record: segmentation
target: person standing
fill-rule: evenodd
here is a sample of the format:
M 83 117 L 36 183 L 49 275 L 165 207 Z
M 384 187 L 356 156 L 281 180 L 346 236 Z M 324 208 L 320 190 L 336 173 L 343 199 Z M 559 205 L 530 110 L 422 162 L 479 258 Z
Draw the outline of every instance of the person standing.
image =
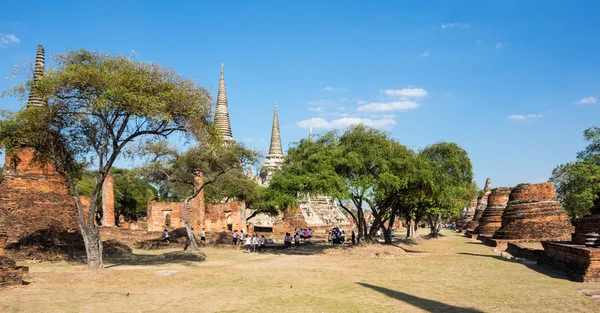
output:
M 259 244 L 259 240 L 258 235 L 254 234 L 252 241 L 253 245 L 253 252 L 258 252 Z
M 239 241 L 240 245 L 243 244 L 244 238 L 244 234 L 243 230 L 241 230 L 239 236 Z
M 286 233 L 286 234 L 284 238 L 284 244 L 286 249 L 289 249 L 291 246 L 291 238 L 290 233 Z
M 206 237 L 205 239 L 206 234 L 204 228 L 202 228 L 201 235 L 201 243 L 206 244 Z
M 264 252 L 266 245 L 266 240 L 264 235 L 262 235 L 260 239 L 260 251 L 263 252 Z
M 232 245 L 234 245 L 234 246 L 238 244 L 238 241 L 239 235 L 237 230 L 235 230 L 232 236 Z
M 352 246 L 353 245 L 355 245 L 356 239 L 355 233 L 354 230 L 352 230 L 351 235 Z
M 300 245 L 300 237 L 299 233 L 296 233 L 294 239 L 296 248 L 298 249 Z
M 164 229 L 164 239 L 167 244 L 169 243 L 169 233 L 167 229 Z
M 247 236 L 245 240 L 245 244 L 246 252 L 251 252 L 252 239 L 251 236 Z

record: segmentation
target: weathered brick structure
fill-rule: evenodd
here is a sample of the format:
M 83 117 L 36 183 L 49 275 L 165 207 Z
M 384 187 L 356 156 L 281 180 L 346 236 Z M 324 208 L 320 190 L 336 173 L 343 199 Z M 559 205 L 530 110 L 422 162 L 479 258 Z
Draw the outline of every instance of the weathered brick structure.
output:
M 480 218 L 481 218 L 485 209 L 487 208 L 488 198 L 492 191 L 491 186 L 491 179 L 487 178 L 485 183 L 484 192 L 482 196 L 478 200 L 476 209 L 474 213 L 473 219 L 467 223 L 466 228 L 470 233 L 476 233 L 475 230 L 478 227 Z
M 590 214 L 585 216 L 577 223 L 576 230 L 573 236 L 572 240 L 574 244 L 579 244 L 583 245 L 585 242 L 585 233 L 600 233 L 600 193 L 596 199 L 595 199 L 593 207 L 590 210 Z
M 511 189 L 506 187 L 501 187 L 493 190 L 492 191 L 488 198 L 488 204 L 479 221 L 479 225 L 474 232 L 484 236 L 491 236 L 502 226 L 502 216 L 508 202 Z
M 183 212 L 184 202 L 165 202 L 149 201 L 147 209 L 147 221 L 148 231 L 161 231 L 165 229 L 174 229 L 184 227 Z M 203 223 L 205 216 L 205 212 L 204 191 L 202 190 L 196 197 L 190 200 L 187 217 L 191 227 L 197 230 L 203 228 Z M 196 184 L 201 184 L 202 176 L 195 177 Z
M 511 191 L 508 204 L 503 213 L 501 228 L 495 232 L 493 238 L 498 239 L 512 240 L 525 239 L 570 240 L 573 228 L 570 222 L 568 215 L 559 202 L 556 196 L 553 184 L 549 182 L 536 184 L 522 184 L 515 187 Z
M 478 198 L 474 197 L 468 207 L 465 208 L 463 214 L 461 218 L 457 224 L 457 228 L 463 230 L 465 229 L 468 223 L 469 222 L 473 219 L 478 202 Z
M 115 226 L 115 210 L 114 187 L 114 182 L 113 177 L 109 174 L 105 179 L 103 183 L 102 190 L 102 207 L 103 215 L 102 226 L 113 227 Z
M 577 281 L 592 282 L 600 282 L 600 248 L 589 248 L 582 245 L 578 245 L 567 242 L 558 242 L 542 241 L 544 251 L 537 262 L 556 268 L 569 274 L 571 278 Z
M 589 282 L 600 282 L 600 248 L 596 247 L 588 247 L 584 246 L 585 238 L 585 233 L 600 233 L 600 197 L 594 201 L 594 206 L 590 209 L 591 213 L 582 218 L 577 225 L 572 242 L 552 242 L 548 241 L 542 242 L 544 250 L 539 260 L 540 263 L 549 265 L 567 273 L 575 280 Z
M 30 148 L 22 148 L 14 159 L 6 155 L 3 181 L 0 184 L 0 228 L 6 232 L 7 237 L 6 248 L 13 249 L 18 249 L 33 245 L 53 242 L 58 245 L 69 245 L 74 233 L 80 238 L 78 234 L 77 217 L 77 211 L 74 199 L 69 193 L 67 185 L 63 178 L 57 173 L 49 163 L 39 163 L 34 160 L 34 150 Z
M 23 284 L 23 276 L 24 272 L 28 272 L 28 268 L 21 266 L 16 266 L 15 261 L 5 256 L 0 255 L 0 288 L 10 286 Z
M 231 230 L 242 230 L 246 231 L 246 210 L 245 203 L 240 201 L 232 201 L 228 202 L 211 204 L 206 204 L 205 209 L 203 228 L 210 231 Z

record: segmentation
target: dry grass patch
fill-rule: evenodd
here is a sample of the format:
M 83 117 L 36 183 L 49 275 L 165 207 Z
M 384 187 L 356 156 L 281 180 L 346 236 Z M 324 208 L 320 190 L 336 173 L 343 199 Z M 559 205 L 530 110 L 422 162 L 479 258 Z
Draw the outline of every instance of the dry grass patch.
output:
M 406 251 L 404 257 L 381 257 L 381 247 L 333 248 L 318 244 L 303 246 L 298 250 L 286 251 L 279 250 L 262 253 L 244 253 L 240 250 L 203 247 L 203 262 L 177 257 L 176 250 L 160 251 L 134 250 L 130 259 L 106 258 L 107 268 L 100 272 L 91 272 L 82 264 L 62 262 L 43 262 L 30 265 L 29 285 L 0 290 L 0 312 L 289 312 L 501 312 L 600 312 L 600 304 L 578 291 L 585 288 L 587 294 L 600 290 L 600 284 L 575 283 L 555 275 L 549 275 L 540 268 L 506 260 L 494 254 L 491 249 L 454 233 L 446 232 L 446 238 L 423 240 L 418 245 L 399 244 Z M 380 257 L 370 257 L 369 249 L 380 253 Z M 396 247 L 382 247 L 394 251 L 403 250 Z
M 371 244 L 364 244 L 352 246 L 335 247 L 322 250 L 322 255 L 333 256 L 356 257 L 363 258 L 365 257 L 370 258 L 401 258 L 406 256 L 406 252 L 401 247 L 393 245 L 384 245 L 376 243 Z

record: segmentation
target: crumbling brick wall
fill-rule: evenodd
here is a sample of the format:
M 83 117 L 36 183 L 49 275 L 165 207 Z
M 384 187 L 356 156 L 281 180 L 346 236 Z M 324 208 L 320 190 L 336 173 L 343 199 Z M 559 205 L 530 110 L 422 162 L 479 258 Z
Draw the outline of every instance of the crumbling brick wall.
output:
M 34 150 L 30 148 L 23 148 L 14 159 L 7 155 L 5 161 L 4 178 L 0 185 L 0 228 L 6 232 L 7 238 L 7 249 L 16 246 L 28 241 L 34 241 L 35 236 L 56 236 L 57 244 L 67 244 L 59 242 L 63 234 L 70 234 L 78 232 L 77 219 L 77 212 L 74 197 L 69 194 L 68 187 L 65 181 L 52 167 L 49 163 L 38 162 L 34 160 Z M 44 238 L 48 241 L 54 238 Z
M 246 210 L 244 202 L 236 201 L 230 201 L 230 202 L 210 204 L 205 205 L 204 226 L 205 229 L 211 231 L 228 230 L 230 224 L 232 230 L 246 230 L 245 210 Z

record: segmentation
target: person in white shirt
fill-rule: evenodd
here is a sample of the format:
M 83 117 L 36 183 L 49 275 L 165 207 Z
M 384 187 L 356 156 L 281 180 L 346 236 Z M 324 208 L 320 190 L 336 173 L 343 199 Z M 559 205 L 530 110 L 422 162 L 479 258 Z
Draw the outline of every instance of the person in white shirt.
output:
M 296 232 L 294 239 L 296 248 L 298 249 L 300 245 L 300 235 L 297 233 Z
M 245 236 L 244 238 L 244 234 L 243 230 L 241 230 L 239 236 L 239 240 L 240 246 L 244 240 Z
M 164 229 L 164 238 L 167 243 L 169 243 L 169 233 L 167 229 Z
M 251 252 L 252 239 L 249 235 L 245 240 L 245 244 L 246 252 Z
M 203 228 L 201 232 L 201 243 L 207 244 L 206 243 L 206 234 L 204 228 Z
M 252 241 L 253 245 L 253 252 L 258 252 L 259 244 L 259 239 L 257 235 L 255 234 L 253 237 Z

